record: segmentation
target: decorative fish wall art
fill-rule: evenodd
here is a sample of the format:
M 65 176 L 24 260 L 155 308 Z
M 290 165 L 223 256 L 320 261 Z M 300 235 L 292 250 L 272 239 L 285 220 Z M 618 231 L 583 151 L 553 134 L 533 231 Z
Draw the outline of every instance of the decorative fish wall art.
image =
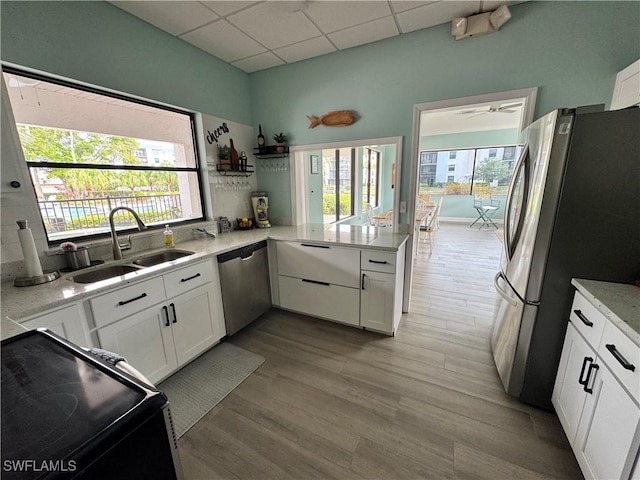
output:
M 319 117 L 311 115 L 306 115 L 310 123 L 308 128 L 312 129 L 319 125 L 322 125 L 330 127 L 342 127 L 350 125 L 356 121 L 356 117 L 353 111 L 347 110 L 341 110 L 337 111 L 331 111 Z

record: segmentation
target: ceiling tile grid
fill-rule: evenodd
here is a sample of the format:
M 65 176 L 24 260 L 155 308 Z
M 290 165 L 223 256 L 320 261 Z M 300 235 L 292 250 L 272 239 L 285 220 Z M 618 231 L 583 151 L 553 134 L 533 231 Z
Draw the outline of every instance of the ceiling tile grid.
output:
M 398 1 L 392 0 L 267 0 L 203 1 L 175 0 L 171 1 L 111 1 L 113 5 L 247 72 L 251 72 L 295 62 L 449 22 L 454 18 L 493 10 L 503 4 L 512 5 L 519 1 L 482 0 Z

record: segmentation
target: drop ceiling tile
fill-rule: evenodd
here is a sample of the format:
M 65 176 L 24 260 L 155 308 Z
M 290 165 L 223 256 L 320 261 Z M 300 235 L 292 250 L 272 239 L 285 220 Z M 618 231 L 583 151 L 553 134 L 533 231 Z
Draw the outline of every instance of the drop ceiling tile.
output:
M 271 52 L 266 52 L 255 56 L 232 62 L 233 65 L 249 73 L 273 67 L 286 63 Z
M 308 3 L 308 8 L 304 11 L 324 33 L 329 33 L 358 25 L 376 19 L 391 15 L 391 11 L 386 1 L 332 1 L 313 1 Z
M 340 50 L 388 38 L 399 34 L 397 27 L 392 17 L 390 16 L 333 33 L 328 35 L 329 38 Z
M 230 22 L 269 49 L 274 49 L 312 38 L 322 34 L 318 30 L 301 11 L 294 8 L 297 2 L 275 1 L 263 3 L 227 17 Z
M 255 55 L 264 52 L 266 49 L 248 36 L 223 19 L 192 31 L 184 35 L 180 36 L 180 38 L 225 61 L 230 62 Z
M 157 27 L 174 35 L 178 35 L 203 25 L 216 19 L 220 17 L 200 3 L 195 1 L 182 1 L 178 2 L 170 1 L 112 1 L 113 5 Z
M 302 60 L 337 51 L 337 50 L 326 37 L 322 36 L 308 40 L 274 50 L 274 53 L 288 63 L 291 63 Z
M 238 0 L 230 1 L 219 1 L 215 0 L 213 1 L 204 1 L 200 2 L 208 8 L 215 12 L 221 16 L 226 16 L 234 13 L 256 4 L 259 2 L 253 1 Z
M 454 18 L 461 16 L 465 17 L 480 12 L 480 1 L 442 1 L 397 14 L 397 19 L 403 34 L 413 31 L 449 22 Z
M 422 6 L 434 3 L 437 3 L 433 0 L 429 1 L 418 1 L 409 0 L 405 1 L 392 1 L 390 2 L 395 13 L 398 13 L 413 9 Z

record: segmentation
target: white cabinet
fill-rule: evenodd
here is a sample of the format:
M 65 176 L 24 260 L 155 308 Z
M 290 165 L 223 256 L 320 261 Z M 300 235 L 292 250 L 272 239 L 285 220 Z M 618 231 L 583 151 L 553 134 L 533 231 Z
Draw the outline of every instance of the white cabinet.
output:
M 635 105 L 640 105 L 640 60 L 638 60 L 618 73 L 616 77 L 615 86 L 610 108 L 612 110 L 620 109 Z
M 362 249 L 316 244 L 279 241 L 276 245 L 275 252 L 277 268 L 277 286 L 274 297 L 274 305 L 287 309 L 317 317 L 393 335 L 401 318 L 404 274 L 405 244 L 396 250 Z
M 118 353 L 125 357 L 127 361 L 153 383 L 158 381 L 172 373 L 178 366 L 169 317 L 168 306 L 158 306 L 149 309 L 127 317 L 98 330 L 101 348 Z
M 225 334 L 224 322 L 217 272 L 210 259 L 125 288 L 90 300 L 98 328 L 97 332 L 102 348 L 119 353 L 152 382 L 158 382 L 218 342 Z M 118 307 L 137 311 L 137 313 L 122 315 L 125 310 L 117 310 Z
M 283 308 L 338 322 L 356 326 L 360 324 L 360 249 L 308 243 L 302 243 L 279 241 L 276 246 L 277 255 L 279 300 L 277 304 Z
M 574 450 L 579 464 L 586 478 L 601 479 L 611 479 L 628 478 L 638 447 L 640 411 L 637 405 L 606 366 L 601 363 L 593 384 L 593 394 L 587 396 L 574 445 Z
M 640 349 L 578 292 L 576 292 L 565 339 L 552 399 L 553 404 L 584 475 L 589 479 L 628 479 L 638 453 L 640 441 L 640 408 L 638 404 L 638 376 Z
M 79 304 L 72 304 L 62 308 L 49 311 L 21 322 L 21 325 L 28 329 L 47 328 L 58 335 L 82 347 L 92 346 L 88 336 L 86 319 L 81 309 Z
M 360 309 L 360 326 L 369 329 L 393 335 L 399 323 L 401 316 L 404 269 L 404 258 L 405 246 L 404 244 L 395 252 L 387 252 L 375 250 L 362 250 L 362 263 L 361 278 Z

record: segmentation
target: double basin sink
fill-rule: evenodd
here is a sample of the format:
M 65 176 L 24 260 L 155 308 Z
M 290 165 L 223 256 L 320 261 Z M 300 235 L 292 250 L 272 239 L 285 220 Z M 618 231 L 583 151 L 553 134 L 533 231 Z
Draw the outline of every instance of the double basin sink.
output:
M 121 264 L 109 265 L 93 269 L 88 271 L 75 274 L 66 278 L 72 282 L 84 284 L 89 284 L 134 272 L 144 268 L 168 262 L 194 254 L 196 252 L 184 250 L 169 250 L 142 256 L 127 264 Z

